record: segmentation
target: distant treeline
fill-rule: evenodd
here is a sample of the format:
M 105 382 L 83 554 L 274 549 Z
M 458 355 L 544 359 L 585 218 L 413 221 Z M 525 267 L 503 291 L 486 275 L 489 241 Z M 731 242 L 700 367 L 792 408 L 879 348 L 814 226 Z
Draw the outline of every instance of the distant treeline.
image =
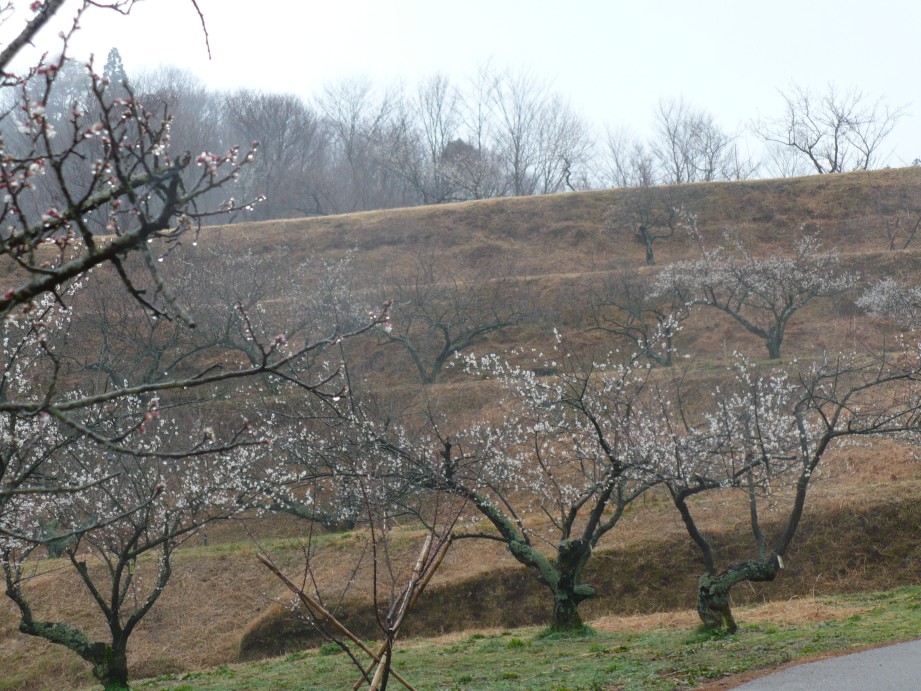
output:
M 783 95 L 787 108 L 774 120 L 763 120 L 731 131 L 723 128 L 710 113 L 683 100 L 661 100 L 652 114 L 652 135 L 642 140 L 626 130 L 590 124 L 551 84 L 529 73 L 485 68 L 459 83 L 437 73 L 413 85 L 381 86 L 360 78 L 331 83 L 308 101 L 294 95 L 244 89 L 228 92 L 209 89 L 191 73 L 172 66 L 129 76 L 116 49 L 111 50 L 104 68 L 112 98 L 128 98 L 128 90 L 155 115 L 172 114 L 171 152 L 226 152 L 232 145 L 259 142 L 258 152 L 236 189 L 210 201 L 227 208 L 227 196 L 233 195 L 231 221 L 311 216 L 509 196 L 535 195 L 607 187 L 628 187 L 837 172 L 877 166 L 879 147 L 903 113 L 854 91 L 814 94 L 794 86 Z M 86 65 L 66 62 L 45 106 L 65 142 L 70 139 L 66 124 L 74 111 L 94 107 Z M 6 118 L 2 134 L 9 146 L 17 137 L 15 118 Z M 759 141 L 757 160 L 747 148 L 750 141 Z M 78 190 L 82 183 L 75 169 L 73 184 Z

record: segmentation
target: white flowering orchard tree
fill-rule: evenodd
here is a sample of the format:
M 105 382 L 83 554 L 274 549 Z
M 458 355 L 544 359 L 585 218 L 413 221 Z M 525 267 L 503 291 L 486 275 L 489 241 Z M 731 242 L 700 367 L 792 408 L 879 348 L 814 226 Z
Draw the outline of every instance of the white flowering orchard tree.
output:
M 814 299 L 834 295 L 853 286 L 855 277 L 841 268 L 836 252 L 825 252 L 815 235 L 805 235 L 795 243 L 792 255 L 757 258 L 738 240 L 727 235 L 723 244 L 711 250 L 703 249 L 697 259 L 675 263 L 663 269 L 657 280 L 657 292 L 661 294 L 674 293 L 686 303 L 714 308 L 723 312 L 752 334 L 764 340 L 770 359 L 779 359 L 787 327 L 797 312 Z M 696 219 L 692 215 L 687 221 L 693 235 L 700 237 L 696 230 Z
M 552 628 L 563 632 L 582 629 L 578 605 L 595 594 L 593 588 L 582 580 L 583 569 L 600 539 L 616 526 L 628 504 L 657 483 L 642 429 L 646 424 L 640 403 L 651 371 L 636 358 L 619 361 L 616 356 L 603 363 L 580 362 L 558 341 L 550 358 L 534 352 L 529 368 L 511 364 L 498 356 L 468 357 L 465 365 L 472 375 L 496 380 L 503 387 L 500 409 L 505 417 L 496 424 L 483 423 L 449 435 L 442 425 L 423 454 L 404 453 L 405 472 L 417 486 L 452 494 L 471 504 L 490 525 L 491 530 L 470 532 L 460 536 L 492 539 L 504 543 L 513 557 L 536 573 L 537 579 L 551 591 L 553 599 Z M 538 376 L 534 372 L 559 371 L 558 375 Z
M 696 608 L 705 626 L 734 632 L 737 627 L 730 609 L 730 591 L 740 581 L 774 581 L 801 521 L 809 487 L 826 453 L 844 439 L 877 435 L 917 436 L 919 429 L 921 362 L 918 352 L 908 352 L 896 359 L 837 356 L 791 372 L 775 371 L 763 372 L 744 359 L 737 361 L 732 379 L 712 393 L 708 412 L 698 416 L 699 424 L 689 422 L 695 418 L 685 401 L 699 400 L 700 396 L 671 396 L 678 405 L 660 405 L 659 430 L 669 430 L 660 440 L 660 472 L 691 538 L 699 549 L 706 571 L 699 581 Z M 719 568 L 711 541 L 698 526 L 691 498 L 703 492 L 741 491 L 745 495 L 755 549 L 751 558 Z M 789 506 L 774 535 L 768 535 L 760 517 L 768 503 L 777 504 L 783 497 Z
M 124 649 L 130 631 L 149 610 L 169 575 L 169 558 L 177 542 L 203 522 L 248 505 L 256 486 L 243 483 L 262 467 L 250 446 L 256 441 L 232 397 L 259 393 L 267 380 L 282 381 L 319 400 L 334 396 L 343 387 L 337 361 L 325 366 L 322 351 L 345 338 L 382 323 L 387 315 L 373 316 L 351 332 L 316 336 L 315 323 L 277 326 L 256 304 L 227 307 L 242 346 L 182 336 L 193 332 L 195 319 L 170 280 L 182 274 L 171 268 L 195 240 L 193 230 L 212 213 L 199 205 L 235 177 L 253 155 L 232 148 L 224 154 L 171 152 L 169 115 L 148 112 L 125 84 L 118 89 L 86 64 L 90 101 L 73 102 L 64 118 L 50 116 L 48 104 L 61 102 L 68 40 L 94 10 L 130 11 L 132 0 L 76 2 L 72 27 L 61 35 L 60 54 L 14 74 L 11 64 L 25 44 L 34 43 L 64 0 L 40 0 L 18 8 L 4 2 L 0 22 L 28 18 L 23 28 L 0 53 L 0 85 L 5 107 L 0 117 L 0 359 L 0 539 L 8 594 L 19 607 L 21 631 L 68 646 L 93 664 L 96 676 L 108 686 L 125 686 Z M 40 621 L 32 615 L 23 578 L 41 543 L 65 550 L 106 619 L 113 638 L 107 643 L 92 643 L 67 624 Z M 128 565 L 149 550 L 160 550 L 160 566 L 143 581 L 150 586 L 139 608 L 126 612 L 124 594 L 142 586 Z M 94 330 L 94 298 L 113 290 L 123 299 L 112 310 L 128 325 L 117 344 L 105 324 Z M 88 550 L 95 550 L 109 570 L 110 586 L 100 587 L 95 562 L 82 563 Z M 137 366 L 137 358 L 171 365 L 164 367 Z M 86 354 L 96 351 L 113 357 L 95 363 Z M 104 377 L 92 364 L 112 365 Z M 183 326 L 167 335 L 164 323 Z
M 105 420 L 132 451 L 101 450 L 84 436 L 74 439 L 70 430 L 51 420 L 42 429 L 55 442 L 53 455 L 44 465 L 44 472 L 85 480 L 80 492 L 46 492 L 23 496 L 7 504 L 4 518 L 23 526 L 37 520 L 54 527 L 59 549 L 75 570 L 102 616 L 109 636 L 97 641 L 53 611 L 49 620 L 34 612 L 27 597 L 32 555 L 42 541 L 4 538 L 2 552 L 7 595 L 18 606 L 21 632 L 67 647 L 92 665 L 93 676 L 106 688 L 128 688 L 128 638 L 164 591 L 171 576 L 174 551 L 207 522 L 230 517 L 250 507 L 267 484 L 284 481 L 276 472 L 268 479 L 263 440 L 244 427 L 220 445 L 214 442 L 215 432 L 196 423 L 202 442 L 192 451 L 186 445 L 191 429 L 178 430 L 180 422 L 168 415 L 148 414 L 143 426 L 134 425 L 137 409 L 147 408 L 139 401 L 121 400 Z
M 910 285 L 888 277 L 879 280 L 864 291 L 855 303 L 870 315 L 894 322 L 901 328 L 907 330 L 917 330 L 921 325 L 921 285 Z
M 209 340 L 203 364 L 193 343 L 178 340 L 160 354 L 181 375 L 151 381 L 147 357 L 161 321 L 142 322 L 149 327 L 106 342 L 106 372 L 84 374 L 82 314 L 60 304 L 80 305 L 80 286 L 71 285 L 57 297 L 46 295 L 35 302 L 34 314 L 12 315 L 4 321 L 2 401 L 29 401 L 35 408 L 3 410 L 0 431 L 0 548 L 8 595 L 19 608 L 21 631 L 68 647 L 93 665 L 93 674 L 109 688 L 123 688 L 127 682 L 126 654 L 128 637 L 168 583 L 174 548 L 205 524 L 263 504 L 287 484 L 304 480 L 302 468 L 274 467 L 260 450 L 274 436 L 275 427 L 264 413 L 252 412 L 246 400 L 269 401 L 272 390 L 263 379 L 269 378 L 321 402 L 336 398 L 343 387 L 337 364 L 321 364 L 323 350 L 351 334 L 293 344 L 270 324 L 236 308 L 249 349 L 258 355 L 254 365 L 225 343 L 216 352 L 225 354 L 224 366 L 216 370 L 208 363 L 215 350 Z M 71 624 L 54 620 L 55 614 L 34 615 L 29 603 L 28 583 L 37 547 L 45 544 L 69 558 L 112 632 L 109 641 L 92 641 Z M 133 572 L 139 556 L 154 550 L 159 553 L 158 570 L 140 585 Z M 85 564 L 88 550 L 100 558 L 88 562 L 107 565 L 104 571 Z M 63 382 L 77 382 L 72 388 L 57 393 Z M 119 384 L 111 375 L 114 371 L 127 378 Z

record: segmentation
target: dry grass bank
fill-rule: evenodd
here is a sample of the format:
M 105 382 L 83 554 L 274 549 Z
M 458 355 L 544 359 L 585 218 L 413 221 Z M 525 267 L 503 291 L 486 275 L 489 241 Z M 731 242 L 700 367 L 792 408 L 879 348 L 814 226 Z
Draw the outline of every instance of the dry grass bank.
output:
M 603 220 L 609 205 L 620 203 L 623 191 L 613 190 L 244 225 L 203 230 L 201 243 L 278 258 L 280 273 L 309 261 L 337 259 L 354 248 L 355 291 L 376 295 L 394 274 L 410 270 L 421 254 L 430 254 L 461 272 L 474 265 L 503 266 L 524 285 L 540 308 L 539 318 L 485 339 L 477 350 L 537 347 L 548 342 L 551 324 L 576 332 L 584 349 L 602 352 L 613 344 L 599 332 L 586 333 L 585 299 L 608 275 L 625 269 L 654 272 L 643 265 L 643 248 L 625 232 L 606 232 Z M 782 576 L 773 585 L 737 589 L 738 602 L 761 602 L 775 616 L 809 617 L 811 594 L 880 589 L 917 582 L 921 573 L 921 537 L 916 529 L 921 511 L 921 466 L 910 449 L 890 441 L 839 449 L 824 469 Z M 254 539 L 270 549 L 287 569 L 296 570 L 302 558 L 298 540 L 305 528 L 291 518 L 209 526 L 207 546 L 199 535 L 179 552 L 172 582 L 130 641 L 132 673 L 138 676 L 201 668 L 239 659 L 242 641 L 247 655 L 259 655 L 307 642 L 300 629 L 287 623 L 274 602 L 285 597 L 277 582 L 255 561 Z M 921 277 L 921 238 L 906 250 L 886 251 L 885 221 L 906 208 L 921 208 L 921 168 L 823 177 L 663 188 L 653 193 L 696 214 L 706 238 L 714 240 L 730 225 L 762 256 L 786 250 L 804 227 L 818 230 L 825 245 L 836 248 L 865 283 L 886 275 Z M 651 495 L 630 511 L 590 564 L 585 580 L 597 587 L 600 596 L 584 605 L 585 615 L 604 627 L 611 617 L 637 627 L 666 622 L 685 625 L 694 590 L 700 567 L 675 512 L 664 498 Z M 418 636 L 453 630 L 545 622 L 548 602 L 540 586 L 495 543 L 463 541 L 454 547 L 409 627 Z M 812 303 L 790 324 L 785 351 L 807 359 L 837 349 L 891 343 L 896 331 L 860 317 L 847 295 Z M 0 607 L 0 660 L 8 688 L 65 688 L 90 682 L 85 666 L 71 653 L 17 633 L 13 608 L 5 600 Z M 678 347 L 694 354 L 691 364 L 700 377 L 717 376 L 735 348 L 760 358 L 764 346 L 722 316 L 689 319 Z M 63 618 L 101 632 L 89 598 L 64 565 L 46 561 L 30 585 L 37 617 Z M 364 543 L 360 533 L 325 536 L 317 556 L 317 576 L 335 603 Z M 720 558 L 727 562 L 746 552 L 746 513 L 732 510 L 733 498 L 708 499 L 701 528 L 719 536 Z M 471 410 L 489 397 L 488 386 L 449 372 L 429 393 Z M 417 387 L 400 353 L 365 344 L 356 352 L 409 394 Z M 345 596 L 352 621 L 367 618 L 367 583 L 360 573 Z M 657 245 L 658 266 L 691 256 L 692 247 L 685 238 Z

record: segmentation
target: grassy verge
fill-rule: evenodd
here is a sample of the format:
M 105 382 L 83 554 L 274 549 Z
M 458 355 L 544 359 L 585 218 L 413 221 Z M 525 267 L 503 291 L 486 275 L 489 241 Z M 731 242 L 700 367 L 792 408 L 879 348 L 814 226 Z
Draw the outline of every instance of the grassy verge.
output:
M 827 614 L 815 617 L 794 617 L 789 606 L 766 616 L 756 616 L 754 610 L 738 610 L 742 630 L 735 636 L 716 636 L 701 632 L 690 625 L 618 628 L 615 618 L 587 637 L 577 638 L 546 636 L 536 627 L 402 642 L 395 656 L 397 670 L 409 681 L 425 689 L 669 689 L 695 688 L 726 677 L 828 652 L 869 646 L 921 635 L 921 587 L 905 587 L 880 593 L 843 595 L 801 601 L 795 609 L 813 609 Z M 346 656 L 329 646 L 250 664 L 226 665 L 207 671 L 165 676 L 135 684 L 136 688 L 193 691 L 209 689 L 348 689 L 357 677 Z

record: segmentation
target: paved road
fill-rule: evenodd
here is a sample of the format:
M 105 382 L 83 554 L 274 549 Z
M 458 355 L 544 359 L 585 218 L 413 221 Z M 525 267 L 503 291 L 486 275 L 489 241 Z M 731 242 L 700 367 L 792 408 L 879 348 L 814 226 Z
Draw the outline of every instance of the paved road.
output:
M 790 667 L 736 687 L 740 691 L 909 691 L 921 689 L 921 641 L 912 641 Z

